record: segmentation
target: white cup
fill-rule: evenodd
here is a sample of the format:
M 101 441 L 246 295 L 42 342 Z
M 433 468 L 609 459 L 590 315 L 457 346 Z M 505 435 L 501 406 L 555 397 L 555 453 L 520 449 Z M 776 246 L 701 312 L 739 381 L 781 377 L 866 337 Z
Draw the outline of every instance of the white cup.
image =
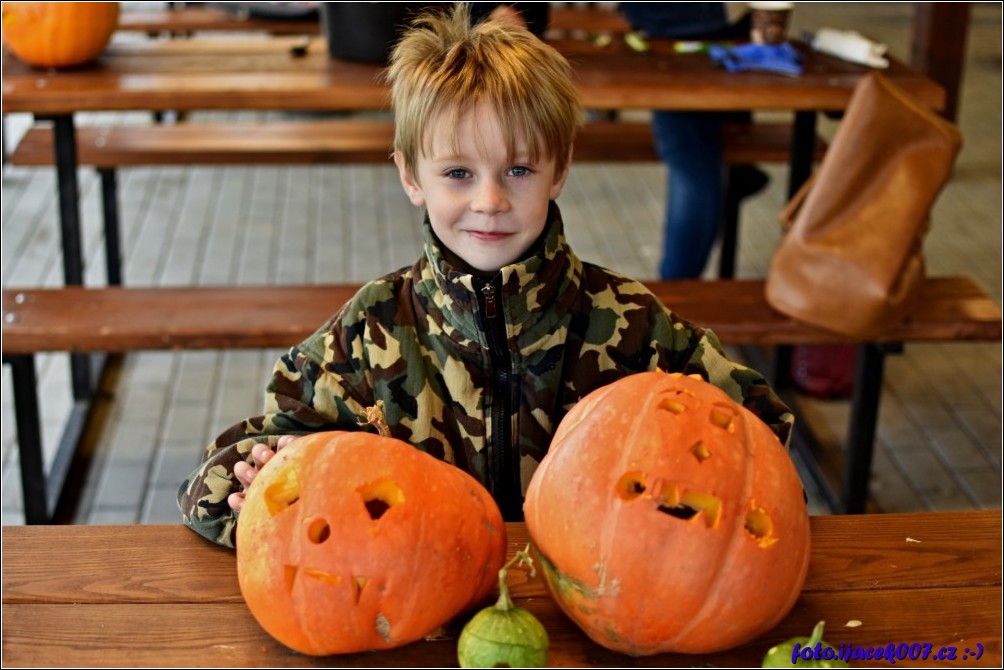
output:
M 787 41 L 788 25 L 794 2 L 749 2 L 748 7 L 751 13 L 751 41 L 760 44 L 779 44 Z

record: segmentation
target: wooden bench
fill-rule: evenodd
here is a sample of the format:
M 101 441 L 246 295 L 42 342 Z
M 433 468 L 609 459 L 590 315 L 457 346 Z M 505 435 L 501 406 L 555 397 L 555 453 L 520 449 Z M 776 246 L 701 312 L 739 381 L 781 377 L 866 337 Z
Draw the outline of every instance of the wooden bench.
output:
M 2 356 L 11 366 L 26 522 L 43 523 L 50 521 L 61 492 L 89 410 L 89 400 L 78 401 L 61 441 L 55 463 L 46 475 L 42 457 L 34 357 L 41 352 L 60 352 L 116 354 L 142 350 L 285 348 L 304 340 L 356 292 L 357 286 L 338 285 L 220 287 L 3 289 Z M 899 325 L 874 342 L 857 342 L 860 350 L 840 495 L 835 494 L 821 470 L 813 473 L 834 511 L 863 512 L 865 507 L 885 354 L 898 351 L 906 341 L 1001 341 L 1001 310 L 975 283 L 965 278 L 934 278 L 926 280 L 913 312 Z M 786 345 L 849 342 L 839 336 L 794 321 L 773 310 L 765 301 L 763 281 L 757 280 L 649 282 L 656 295 L 679 314 L 714 331 L 727 345 Z M 809 452 L 805 439 L 795 439 L 795 447 Z M 795 403 L 794 393 L 778 388 L 787 401 Z M 799 423 L 800 434 L 809 428 Z M 811 466 L 816 461 L 806 453 Z
M 185 123 L 174 125 L 125 125 L 77 128 L 77 164 L 96 168 L 101 177 L 108 280 L 113 285 L 122 284 L 119 242 L 119 213 L 117 203 L 117 168 L 156 165 L 333 164 L 389 163 L 393 142 L 393 127 L 391 121 L 377 120 L 336 119 L 251 123 Z M 596 121 L 585 124 L 576 136 L 575 162 L 616 162 L 659 161 L 649 122 Z M 787 123 L 728 124 L 725 135 L 725 158 L 727 166 L 788 161 L 793 128 Z M 48 166 L 54 163 L 55 150 L 52 129 L 38 124 L 27 131 L 9 158 L 11 164 L 19 166 Z M 739 199 L 730 188 L 725 195 L 719 277 L 734 277 L 735 255 L 738 244 Z M 814 154 L 818 161 L 827 148 L 824 142 L 817 138 Z

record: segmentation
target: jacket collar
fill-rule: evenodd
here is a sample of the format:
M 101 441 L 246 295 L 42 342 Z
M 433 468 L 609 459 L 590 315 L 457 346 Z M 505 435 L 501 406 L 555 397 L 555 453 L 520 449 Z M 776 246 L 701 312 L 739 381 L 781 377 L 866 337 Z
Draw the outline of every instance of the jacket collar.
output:
M 564 236 L 562 219 L 556 203 L 550 202 L 547 227 L 526 257 L 499 270 L 491 281 L 502 288 L 501 297 L 509 337 L 517 337 L 524 332 L 537 332 L 561 318 L 577 294 L 582 275 L 582 264 L 570 249 Z M 444 325 L 457 331 L 463 338 L 484 342 L 478 302 L 478 293 L 487 281 L 468 272 L 456 269 L 443 256 L 441 245 L 427 218 L 424 223 L 425 257 L 420 261 L 416 281 L 416 291 L 424 303 L 432 305 L 442 313 Z

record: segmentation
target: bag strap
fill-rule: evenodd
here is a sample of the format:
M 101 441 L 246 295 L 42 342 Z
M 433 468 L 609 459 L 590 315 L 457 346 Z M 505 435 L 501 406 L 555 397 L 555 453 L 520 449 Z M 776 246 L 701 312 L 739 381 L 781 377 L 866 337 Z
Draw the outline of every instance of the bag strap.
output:
M 784 232 L 790 229 L 793 224 L 813 185 L 817 174 L 813 172 L 792 197 L 779 214 L 779 221 Z

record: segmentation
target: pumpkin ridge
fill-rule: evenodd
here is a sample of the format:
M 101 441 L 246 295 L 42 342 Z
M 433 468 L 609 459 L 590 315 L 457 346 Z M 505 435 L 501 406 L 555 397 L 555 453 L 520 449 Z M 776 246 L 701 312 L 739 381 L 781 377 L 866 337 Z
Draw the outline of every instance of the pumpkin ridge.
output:
M 599 554 L 600 560 L 609 563 L 612 555 L 610 550 L 614 547 L 615 541 L 619 534 L 617 530 L 620 524 L 622 515 L 615 515 L 616 523 L 612 524 L 605 524 L 599 545 Z M 645 407 L 634 414 L 629 430 L 624 433 L 624 442 L 633 444 L 640 430 L 644 428 L 642 424 L 650 418 L 650 414 L 653 410 L 653 398 L 648 398 Z M 616 593 L 608 594 L 606 581 L 608 576 L 606 565 L 600 565 L 600 582 L 594 593 L 595 597 L 602 597 L 608 595 L 616 595 Z M 632 455 L 626 449 L 619 449 L 619 457 L 615 473 L 624 473 Z
M 745 524 L 745 515 L 740 511 L 730 523 L 730 540 L 724 551 L 719 554 L 718 566 L 712 574 L 711 588 L 701 606 L 694 615 L 690 617 L 687 625 L 673 638 L 673 642 L 690 633 L 693 628 L 703 621 L 706 612 L 712 603 L 716 603 L 718 594 L 727 580 L 721 578 L 721 574 L 727 574 L 726 568 L 731 566 L 739 552 L 735 550 L 737 543 L 745 540 L 745 528 L 734 528 L 738 524 Z M 741 467 L 744 473 L 744 480 L 740 500 L 749 500 L 753 482 L 753 468 L 749 465 L 753 457 L 751 451 L 754 447 L 749 419 L 740 412 L 735 415 L 740 419 L 745 437 L 744 444 L 744 459 Z

